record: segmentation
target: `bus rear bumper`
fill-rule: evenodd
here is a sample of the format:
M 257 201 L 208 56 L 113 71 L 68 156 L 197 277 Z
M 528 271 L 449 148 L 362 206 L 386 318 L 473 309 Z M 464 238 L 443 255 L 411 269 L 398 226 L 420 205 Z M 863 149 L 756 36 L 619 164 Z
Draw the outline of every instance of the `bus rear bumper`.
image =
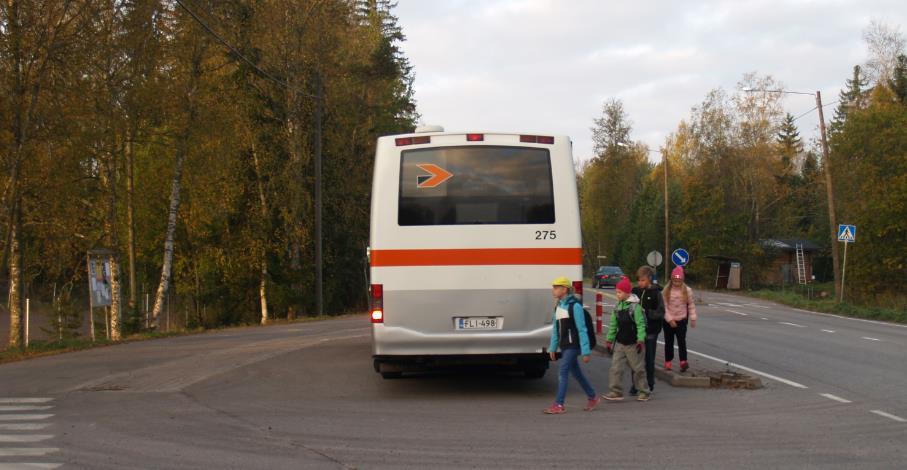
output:
M 480 356 L 532 354 L 543 354 L 549 342 L 552 329 L 550 324 L 531 331 L 503 332 L 484 331 L 480 332 L 456 332 L 436 334 L 429 334 L 406 328 L 374 324 L 372 329 L 373 339 L 373 356 Z

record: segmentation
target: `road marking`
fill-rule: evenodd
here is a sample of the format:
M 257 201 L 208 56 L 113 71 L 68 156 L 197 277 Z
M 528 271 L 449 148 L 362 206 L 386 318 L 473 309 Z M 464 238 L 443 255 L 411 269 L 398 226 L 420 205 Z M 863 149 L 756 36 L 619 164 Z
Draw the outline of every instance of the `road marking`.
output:
M 736 314 L 742 316 L 748 316 L 748 314 L 746 313 L 736 311 L 727 309 L 725 311 Z
M 871 337 L 865 337 L 865 336 L 861 338 L 864 339 L 872 341 L 881 341 L 880 339 Z
M 0 448 L 0 457 L 4 457 L 27 456 L 31 457 L 38 456 L 42 456 L 59 451 L 59 448 L 30 448 Z
M 779 324 L 796 327 L 801 328 L 806 328 L 806 326 L 788 322 L 779 322 Z
M 19 435 L 5 434 L 0 434 L 0 442 L 7 443 L 28 443 L 39 442 L 53 438 L 53 435 L 43 434 L 27 434 Z
M 0 416 L 0 421 L 24 421 L 41 420 L 49 418 L 55 416 L 52 414 L 4 414 Z
M 9 431 L 28 431 L 41 430 L 46 428 L 51 425 L 48 423 L 0 423 L 0 430 Z
M 805 313 L 817 315 L 828 316 L 846 320 L 857 321 L 876 324 L 880 325 L 898 327 L 903 328 L 907 328 L 907 325 L 890 322 L 884 322 L 880 321 L 849 317 L 834 314 L 819 312 L 815 312 L 807 310 L 796 308 L 792 308 L 793 310 Z
M 45 403 L 50 402 L 54 398 L 0 398 L 0 404 L 22 404 Z
M 819 395 L 821 396 L 842 403 L 852 403 L 851 401 L 837 396 L 832 394 L 826 393 L 822 394 Z
M 752 373 L 796 388 L 807 389 L 808 387 L 802 384 L 751 368 L 722 359 L 702 353 L 701 353 L 688 349 L 687 352 L 691 354 L 706 358 L 726 365 L 732 367 L 747 371 Z M 664 341 L 658 341 L 658 343 L 663 345 Z
M 40 470 L 49 469 L 54 469 L 58 468 L 63 465 L 59 463 L 0 463 L 0 470 L 32 470 L 36 469 Z
M 718 302 L 717 304 L 720 305 L 731 307 L 742 307 L 745 306 L 740 304 L 724 303 Z
M 821 331 L 823 332 L 830 333 L 835 333 L 835 330 L 822 329 Z
M 895 415 L 879 410 L 870 410 L 870 412 L 883 417 L 891 419 L 898 422 L 907 422 L 907 419 L 905 419 Z
M 762 317 L 761 320 L 770 320 L 768 318 L 764 317 Z
M 33 406 L 25 405 L 27 406 L 18 405 L 10 406 L 0 405 L 0 412 L 19 411 L 42 411 L 47 410 L 53 408 L 53 406 Z
M 754 307 L 758 308 L 768 309 L 772 308 L 769 306 L 758 304 L 748 303 L 750 304 L 746 304 L 744 305 Z

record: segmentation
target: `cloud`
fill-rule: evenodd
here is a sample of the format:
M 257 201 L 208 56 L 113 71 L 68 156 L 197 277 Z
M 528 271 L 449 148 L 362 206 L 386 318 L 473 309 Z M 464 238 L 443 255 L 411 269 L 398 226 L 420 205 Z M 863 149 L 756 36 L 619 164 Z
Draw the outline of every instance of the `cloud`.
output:
M 463 130 L 473 129 L 560 133 L 573 137 L 575 155 L 583 160 L 592 156 L 591 121 L 600 115 L 602 102 L 611 97 L 621 98 L 634 125 L 633 136 L 656 150 L 684 117 L 716 86 L 732 90 L 746 71 L 771 75 L 793 90 L 822 91 L 827 103 L 834 100 L 853 66 L 866 59 L 860 31 L 875 17 L 895 26 L 907 23 L 907 11 L 901 1 L 800 0 L 613 2 L 593 0 L 401 0 L 396 11 L 408 40 L 402 46 L 416 69 L 416 100 L 425 121 Z M 790 96 L 783 102 L 797 116 L 815 105 L 809 96 Z M 802 134 L 809 140 L 817 125 L 817 118 L 807 115 L 799 121 Z

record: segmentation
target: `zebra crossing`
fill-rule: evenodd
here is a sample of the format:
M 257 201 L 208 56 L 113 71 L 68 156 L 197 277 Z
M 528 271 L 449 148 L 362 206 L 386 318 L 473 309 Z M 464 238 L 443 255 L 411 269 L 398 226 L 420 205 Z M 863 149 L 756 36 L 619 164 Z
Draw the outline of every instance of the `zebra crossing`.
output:
M 52 428 L 53 408 L 53 398 L 37 397 L 0 397 L 0 470 L 18 470 L 55 469 L 61 467 L 61 463 L 52 462 L 59 451 L 57 447 L 47 447 L 55 436 L 48 431 Z

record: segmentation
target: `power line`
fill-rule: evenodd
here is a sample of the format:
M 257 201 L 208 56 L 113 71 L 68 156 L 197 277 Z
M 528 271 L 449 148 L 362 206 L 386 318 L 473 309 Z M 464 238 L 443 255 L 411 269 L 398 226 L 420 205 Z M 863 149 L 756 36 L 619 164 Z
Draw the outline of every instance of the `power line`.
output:
M 794 121 L 796 121 L 805 116 L 809 114 L 817 109 L 817 106 L 814 106 L 814 107 L 800 115 L 795 118 Z M 836 100 L 834 101 L 823 105 L 823 109 L 824 108 L 829 106 L 840 102 L 840 100 Z
M 311 98 L 318 98 L 318 96 L 311 94 L 292 86 L 267 72 L 261 68 L 215 31 L 198 16 L 195 12 L 188 8 L 182 0 L 175 0 L 178 5 L 187 13 L 207 32 L 226 48 L 235 56 L 245 62 L 255 70 L 262 76 L 277 84 L 282 87 L 295 92 L 301 95 Z

